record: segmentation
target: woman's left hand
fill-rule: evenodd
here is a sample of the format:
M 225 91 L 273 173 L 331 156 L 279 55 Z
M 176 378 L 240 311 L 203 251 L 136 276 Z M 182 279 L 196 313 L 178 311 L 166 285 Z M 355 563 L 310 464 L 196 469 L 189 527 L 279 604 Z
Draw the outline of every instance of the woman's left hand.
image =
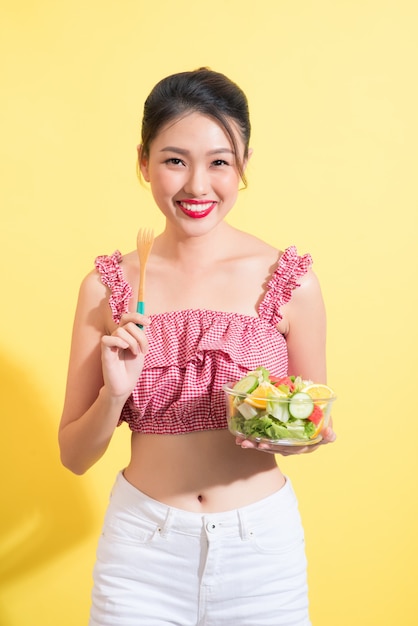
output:
M 272 454 L 279 454 L 283 456 L 289 456 L 310 453 L 315 451 L 326 444 L 333 443 L 336 439 L 336 435 L 332 427 L 332 422 L 328 427 L 321 432 L 322 440 L 316 444 L 304 446 L 298 446 L 276 445 L 263 442 L 258 443 L 241 437 L 236 437 L 236 445 L 237 445 L 244 449 L 254 449 Z

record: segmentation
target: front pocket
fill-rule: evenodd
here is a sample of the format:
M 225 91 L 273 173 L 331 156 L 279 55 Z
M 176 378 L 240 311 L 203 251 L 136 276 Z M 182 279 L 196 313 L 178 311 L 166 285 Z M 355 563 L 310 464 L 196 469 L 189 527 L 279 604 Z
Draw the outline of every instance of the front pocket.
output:
M 297 552 L 300 550 L 305 551 L 303 532 L 297 537 L 286 537 L 275 535 L 274 531 L 268 536 L 253 533 L 252 537 L 252 544 L 255 550 L 261 554 L 277 555 L 281 554 L 285 554 L 293 551 Z
M 277 515 L 273 518 L 268 519 L 265 524 L 256 525 L 251 529 L 250 536 L 252 545 L 259 553 L 266 554 L 282 554 L 301 549 L 304 550 L 304 533 L 299 513 L 297 508 L 290 509 Z
M 160 534 L 160 529 L 157 524 L 140 518 L 122 519 L 117 517 L 105 522 L 102 533 L 103 540 L 114 543 L 130 545 L 132 546 L 150 543 L 156 536 Z

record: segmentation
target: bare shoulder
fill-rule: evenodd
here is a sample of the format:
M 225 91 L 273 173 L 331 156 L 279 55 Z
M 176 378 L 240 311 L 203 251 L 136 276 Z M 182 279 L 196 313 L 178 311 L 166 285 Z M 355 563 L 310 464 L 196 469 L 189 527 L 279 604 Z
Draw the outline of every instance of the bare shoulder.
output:
M 138 254 L 136 250 L 130 252 L 123 255 L 121 259 L 120 265 L 123 275 L 124 279 L 133 287 L 136 283 L 138 278 L 139 268 Z
M 256 263 L 270 268 L 276 264 L 282 253 L 279 249 L 273 246 L 261 239 L 249 233 L 235 229 L 231 238 L 231 246 L 230 250 L 232 258 L 241 262 L 246 260 L 250 263 Z
M 244 243 L 244 250 L 248 250 L 254 254 L 271 254 L 275 253 L 277 256 L 278 249 L 260 238 L 248 232 L 233 228 L 231 240 L 242 249 Z
M 301 276 L 297 277 L 297 284 L 300 286 L 295 289 L 295 292 L 302 290 L 302 292 L 310 288 L 314 289 L 319 287 L 319 280 L 317 275 L 313 269 L 311 267 Z
M 83 300 L 92 301 L 102 300 L 106 296 L 107 290 L 106 286 L 103 283 L 97 270 L 93 269 L 83 278 L 80 286 L 79 295 Z
M 319 280 L 315 272 L 310 268 L 306 273 L 297 279 L 298 286 L 292 291 L 292 296 L 289 302 L 282 307 L 284 313 L 289 310 L 297 308 L 304 308 L 308 306 L 312 306 L 316 301 L 322 301 L 322 294 Z
M 110 309 L 108 305 L 109 295 L 109 290 L 103 283 L 99 274 L 94 268 L 84 277 L 80 285 L 75 320 L 76 326 L 83 325 L 90 328 L 94 327 L 102 333 L 107 332 L 109 328 L 113 325 Z
M 292 292 L 291 299 L 285 304 L 281 308 L 282 319 L 279 323 L 278 328 L 283 334 L 287 335 L 295 320 L 299 320 L 304 319 L 309 320 L 316 317 L 325 318 L 325 310 L 321 288 L 319 280 L 315 272 L 310 268 L 304 275 L 298 278 L 298 286 Z
M 109 295 L 109 289 L 103 282 L 99 272 L 94 268 L 86 275 L 81 284 L 80 292 L 93 299 L 106 299 Z M 122 255 L 119 263 L 124 280 L 131 284 L 137 280 L 139 268 L 137 252 L 133 251 L 126 254 Z

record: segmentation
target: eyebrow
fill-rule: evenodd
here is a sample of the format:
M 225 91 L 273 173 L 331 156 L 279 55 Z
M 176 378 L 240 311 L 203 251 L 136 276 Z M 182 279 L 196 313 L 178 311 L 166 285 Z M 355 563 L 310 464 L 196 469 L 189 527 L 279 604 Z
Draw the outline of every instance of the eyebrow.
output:
M 167 146 L 162 148 L 160 152 L 173 152 L 182 155 L 186 156 L 190 154 L 190 151 L 178 147 L 172 146 Z M 225 147 L 220 147 L 222 148 L 217 148 L 208 152 L 207 155 L 213 155 L 220 154 L 224 153 L 235 154 L 233 150 Z

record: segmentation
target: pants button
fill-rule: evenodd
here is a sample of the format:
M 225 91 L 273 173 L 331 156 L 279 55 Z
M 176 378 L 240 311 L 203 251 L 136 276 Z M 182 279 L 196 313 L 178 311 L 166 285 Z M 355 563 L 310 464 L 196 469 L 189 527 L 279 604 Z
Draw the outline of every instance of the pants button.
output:
M 208 522 L 206 525 L 206 529 L 211 533 L 215 533 L 218 529 L 218 525 L 213 522 Z

